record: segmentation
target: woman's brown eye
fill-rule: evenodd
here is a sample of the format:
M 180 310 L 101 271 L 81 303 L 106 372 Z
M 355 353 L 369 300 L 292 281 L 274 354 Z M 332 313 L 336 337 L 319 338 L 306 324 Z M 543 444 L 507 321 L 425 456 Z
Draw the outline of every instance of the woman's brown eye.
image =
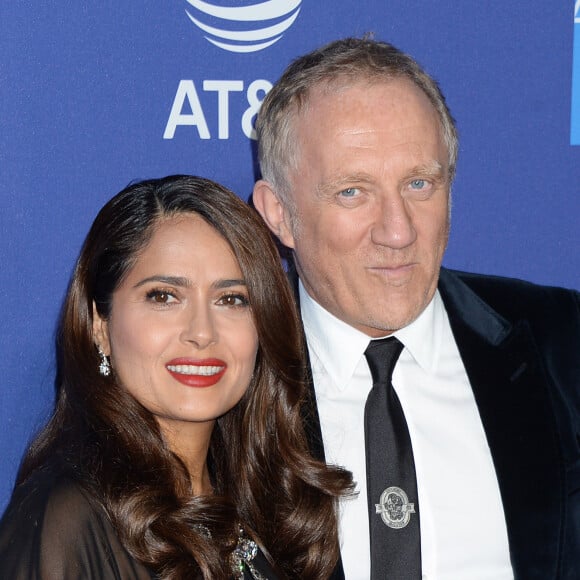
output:
M 147 293 L 147 299 L 157 304 L 164 305 L 170 303 L 173 297 L 170 292 L 155 290 L 153 290 Z
M 219 305 L 223 306 L 239 308 L 247 307 L 249 304 L 249 300 L 245 295 L 241 294 L 229 294 L 223 296 L 219 298 L 218 303 Z

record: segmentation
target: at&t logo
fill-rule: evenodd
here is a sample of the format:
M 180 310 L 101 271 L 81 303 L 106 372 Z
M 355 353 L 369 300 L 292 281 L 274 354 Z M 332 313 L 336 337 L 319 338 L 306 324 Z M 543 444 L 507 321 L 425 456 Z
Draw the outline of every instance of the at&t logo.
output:
M 261 105 L 263 98 L 272 87 L 271 83 L 264 79 L 259 79 L 250 83 L 246 90 L 243 80 L 204 80 L 201 86 L 204 92 L 215 93 L 217 97 L 218 139 L 229 139 L 230 126 L 229 103 L 231 94 L 246 92 L 247 106 L 241 119 L 241 127 L 247 138 L 256 139 L 253 120 Z M 173 139 L 178 126 L 192 126 L 196 128 L 200 139 L 211 139 L 210 129 L 195 84 L 193 80 L 180 80 L 163 136 L 164 139 Z
M 237 6 L 226 6 L 224 0 L 186 0 L 192 9 L 187 9 L 186 12 L 191 21 L 203 32 L 206 39 L 214 45 L 231 52 L 246 53 L 258 51 L 270 46 L 279 40 L 287 29 L 294 23 L 300 11 L 301 0 L 268 0 L 264 1 L 248 0 L 238 0 Z

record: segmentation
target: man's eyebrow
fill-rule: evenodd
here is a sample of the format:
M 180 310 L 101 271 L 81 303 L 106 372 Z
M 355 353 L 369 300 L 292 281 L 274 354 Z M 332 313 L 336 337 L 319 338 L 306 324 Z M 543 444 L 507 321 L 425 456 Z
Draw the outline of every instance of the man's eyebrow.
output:
M 365 172 L 358 172 L 350 174 L 340 175 L 328 181 L 318 184 L 316 190 L 317 194 L 322 197 L 336 192 L 347 186 L 355 187 L 359 184 L 373 182 L 374 180 L 372 176 Z M 431 177 L 439 179 L 444 179 L 446 175 L 446 171 L 442 164 L 435 160 L 416 165 L 406 174 L 406 179 L 416 176 L 420 176 Z
M 179 276 L 163 275 L 154 275 L 143 279 L 138 282 L 134 285 L 134 289 L 140 287 L 148 283 L 155 282 L 180 287 L 190 288 L 192 285 L 191 281 L 188 278 Z
M 364 172 L 351 173 L 353 174 L 340 175 L 317 185 L 316 189 L 317 193 L 323 196 L 330 193 L 334 193 L 347 186 L 355 186 L 362 183 L 367 183 L 372 180 L 372 177 L 368 174 Z
M 410 170 L 407 174 L 408 178 L 418 175 L 428 177 L 443 178 L 446 173 L 444 168 L 440 162 L 436 161 L 433 161 L 417 165 Z

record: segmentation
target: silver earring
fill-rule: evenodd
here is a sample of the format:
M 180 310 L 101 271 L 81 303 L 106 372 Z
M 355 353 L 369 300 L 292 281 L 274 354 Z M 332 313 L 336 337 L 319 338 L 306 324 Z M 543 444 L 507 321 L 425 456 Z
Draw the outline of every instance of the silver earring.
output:
M 109 376 L 111 373 L 111 368 L 109 358 L 105 355 L 100 346 L 98 348 L 98 353 L 100 358 L 99 371 L 100 374 L 105 377 Z

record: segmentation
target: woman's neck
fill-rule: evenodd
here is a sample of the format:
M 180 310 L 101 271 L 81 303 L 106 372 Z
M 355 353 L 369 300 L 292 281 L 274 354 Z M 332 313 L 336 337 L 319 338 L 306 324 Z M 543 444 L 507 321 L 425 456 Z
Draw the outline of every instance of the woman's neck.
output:
M 161 431 L 170 448 L 183 462 L 189 474 L 191 482 L 191 491 L 193 495 L 211 495 L 213 491 L 207 463 L 207 458 L 211 436 L 215 421 L 201 423 L 159 420 Z

